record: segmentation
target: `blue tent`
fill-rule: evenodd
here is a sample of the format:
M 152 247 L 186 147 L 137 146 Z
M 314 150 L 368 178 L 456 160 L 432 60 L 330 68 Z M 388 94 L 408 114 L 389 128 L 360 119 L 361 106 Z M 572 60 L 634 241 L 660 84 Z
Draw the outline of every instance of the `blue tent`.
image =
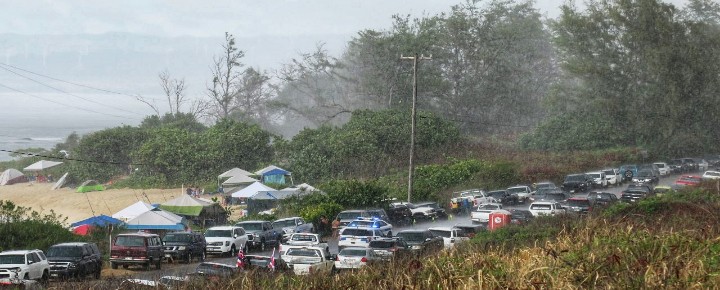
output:
M 290 172 L 287 171 L 279 168 L 276 168 L 263 173 L 262 174 L 262 179 L 264 183 L 286 184 L 285 176 L 289 176 Z
M 81 221 L 76 222 L 72 224 L 71 223 L 71 227 L 76 227 L 78 226 L 87 224 L 92 225 L 103 227 L 109 224 L 116 225 L 122 223 L 122 221 L 105 215 L 100 215 L 98 216 L 94 216 Z

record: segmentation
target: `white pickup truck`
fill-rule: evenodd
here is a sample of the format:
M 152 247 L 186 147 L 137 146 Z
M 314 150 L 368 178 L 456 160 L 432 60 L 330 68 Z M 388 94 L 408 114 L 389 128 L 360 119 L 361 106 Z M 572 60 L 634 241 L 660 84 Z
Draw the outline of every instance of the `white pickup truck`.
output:
M 460 192 L 458 196 L 451 199 L 451 202 L 461 204 L 464 199 L 468 199 L 471 203 L 471 205 L 476 206 L 482 204 L 491 203 L 495 203 L 498 201 L 491 196 L 488 195 L 484 190 L 476 189 L 471 189 L 464 191 Z
M 281 258 L 287 250 L 291 248 L 300 248 L 310 246 L 325 248 L 329 253 L 329 247 L 326 242 L 321 240 L 320 234 L 304 233 L 295 233 L 290 235 L 286 243 L 280 245 L 279 248 Z
M 336 271 L 334 263 L 335 257 L 328 252 L 325 248 L 319 247 L 307 246 L 309 247 L 290 248 L 281 257 L 292 271 L 293 271 L 295 275 L 305 275 L 317 273 L 330 275 Z
M 485 204 L 482 204 L 477 207 L 477 209 L 471 212 L 471 219 L 473 223 L 486 223 L 489 221 L 489 217 L 490 213 L 503 209 L 502 204 L 496 203 L 489 203 Z

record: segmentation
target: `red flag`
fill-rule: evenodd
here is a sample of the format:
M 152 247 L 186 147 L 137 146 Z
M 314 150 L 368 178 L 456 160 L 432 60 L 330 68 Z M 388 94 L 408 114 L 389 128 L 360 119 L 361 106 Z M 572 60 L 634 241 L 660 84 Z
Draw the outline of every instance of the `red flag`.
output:
M 244 253 L 242 249 L 240 249 L 237 256 L 237 265 L 236 263 L 237 268 L 242 269 L 244 269 L 244 261 L 245 257 Z
M 268 264 L 268 268 L 270 268 L 272 272 L 273 271 L 275 270 L 275 248 L 273 248 L 273 251 L 271 257 L 270 263 Z

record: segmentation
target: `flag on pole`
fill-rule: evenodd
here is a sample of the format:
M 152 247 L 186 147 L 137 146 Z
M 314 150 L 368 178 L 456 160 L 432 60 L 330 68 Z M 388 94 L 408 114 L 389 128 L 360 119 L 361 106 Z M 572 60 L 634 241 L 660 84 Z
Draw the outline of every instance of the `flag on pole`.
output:
M 268 269 L 269 267 L 271 271 L 274 271 L 275 269 L 275 248 L 273 248 L 273 251 L 271 257 L 270 263 L 268 265 Z
M 237 263 L 236 265 L 238 269 L 244 269 L 244 264 L 245 256 L 242 248 L 238 252 L 237 259 Z

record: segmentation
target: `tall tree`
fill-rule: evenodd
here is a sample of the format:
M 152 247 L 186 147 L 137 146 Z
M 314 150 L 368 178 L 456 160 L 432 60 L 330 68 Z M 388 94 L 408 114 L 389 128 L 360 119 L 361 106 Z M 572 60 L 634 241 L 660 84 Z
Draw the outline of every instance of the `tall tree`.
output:
M 233 35 L 225 32 L 225 42 L 222 46 L 223 50 L 222 54 L 214 57 L 212 66 L 211 67 L 212 81 L 207 88 L 207 94 L 211 99 L 213 103 L 214 115 L 217 119 L 227 118 L 237 107 L 236 96 L 240 93 L 241 89 L 239 83 L 242 77 L 242 72 L 239 70 L 245 65 L 240 62 L 245 55 L 244 51 L 238 49 Z

